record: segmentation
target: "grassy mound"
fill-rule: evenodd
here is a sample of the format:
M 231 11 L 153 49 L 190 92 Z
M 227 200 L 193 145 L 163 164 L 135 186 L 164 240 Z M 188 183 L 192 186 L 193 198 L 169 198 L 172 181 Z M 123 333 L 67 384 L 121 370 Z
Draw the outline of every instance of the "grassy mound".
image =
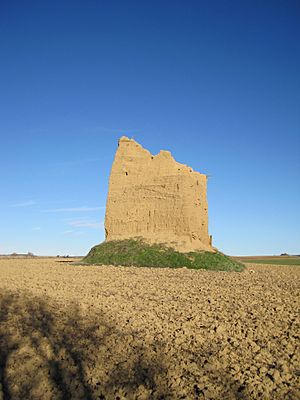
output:
M 201 269 L 227 271 L 241 271 L 245 268 L 240 262 L 236 261 L 221 253 L 199 252 L 181 253 L 165 246 L 156 244 L 152 245 L 147 244 L 141 240 L 128 239 L 128 240 L 104 242 L 102 244 L 94 246 L 82 261 L 82 263 L 104 265 L 115 265 L 145 267 L 163 267 L 176 268 L 185 267 L 193 269 Z

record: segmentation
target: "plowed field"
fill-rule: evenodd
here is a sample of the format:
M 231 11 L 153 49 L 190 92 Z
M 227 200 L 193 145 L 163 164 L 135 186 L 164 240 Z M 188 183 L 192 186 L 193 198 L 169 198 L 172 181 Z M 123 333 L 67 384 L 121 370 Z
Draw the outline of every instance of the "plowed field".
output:
M 190 399 L 299 399 L 300 371 L 300 338 L 299 313 L 300 267 L 250 264 L 243 273 L 148 268 L 79 266 L 60 259 L 0 259 L 0 399 Z

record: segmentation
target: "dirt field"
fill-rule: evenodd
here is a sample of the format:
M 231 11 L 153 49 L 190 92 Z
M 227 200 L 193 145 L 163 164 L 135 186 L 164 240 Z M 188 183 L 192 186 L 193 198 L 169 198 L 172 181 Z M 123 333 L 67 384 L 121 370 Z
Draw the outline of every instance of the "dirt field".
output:
M 60 259 L 0 259 L 0 399 L 193 399 L 300 399 L 299 307 L 300 267 L 287 266 L 249 265 L 243 273 L 161 269 L 74 266 Z

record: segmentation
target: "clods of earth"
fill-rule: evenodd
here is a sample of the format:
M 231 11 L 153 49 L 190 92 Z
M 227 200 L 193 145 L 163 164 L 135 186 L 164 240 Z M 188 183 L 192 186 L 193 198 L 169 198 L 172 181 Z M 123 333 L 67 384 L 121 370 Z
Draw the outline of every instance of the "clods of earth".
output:
M 82 266 L 71 264 L 68 259 L 0 259 L 0 399 L 100 399 L 105 400 L 146 399 L 300 399 L 300 337 L 299 314 L 300 268 L 291 266 L 250 265 L 242 272 L 214 272 L 202 270 Z

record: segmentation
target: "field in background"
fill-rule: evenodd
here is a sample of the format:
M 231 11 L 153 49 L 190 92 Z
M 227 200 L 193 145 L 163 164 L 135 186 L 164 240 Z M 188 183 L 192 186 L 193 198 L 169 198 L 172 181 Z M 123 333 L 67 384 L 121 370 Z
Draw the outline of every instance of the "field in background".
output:
M 232 257 L 244 263 L 253 263 L 262 264 L 283 265 L 300 265 L 300 256 L 249 256 L 245 257 Z

